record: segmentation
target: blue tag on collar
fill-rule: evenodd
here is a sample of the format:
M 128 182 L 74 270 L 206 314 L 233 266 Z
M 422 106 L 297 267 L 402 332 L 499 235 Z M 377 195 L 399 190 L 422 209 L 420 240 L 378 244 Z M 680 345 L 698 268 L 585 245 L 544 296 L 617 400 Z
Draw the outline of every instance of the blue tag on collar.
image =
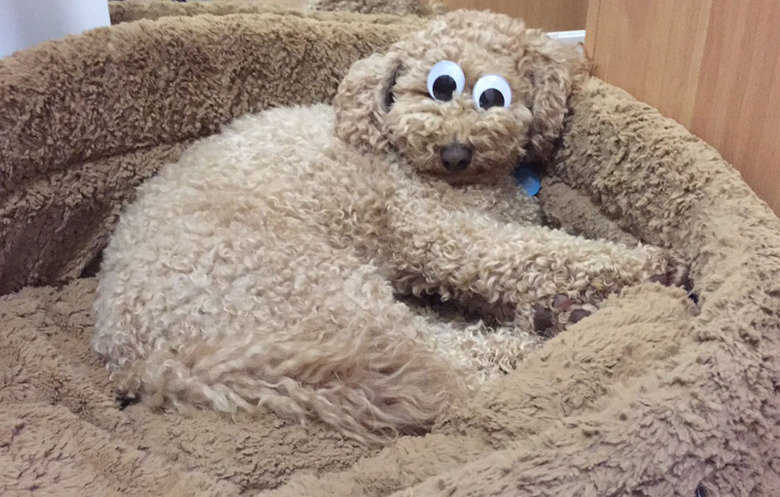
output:
M 532 167 L 519 166 L 512 172 L 518 186 L 524 190 L 528 196 L 535 196 L 540 191 L 541 183 L 539 176 Z

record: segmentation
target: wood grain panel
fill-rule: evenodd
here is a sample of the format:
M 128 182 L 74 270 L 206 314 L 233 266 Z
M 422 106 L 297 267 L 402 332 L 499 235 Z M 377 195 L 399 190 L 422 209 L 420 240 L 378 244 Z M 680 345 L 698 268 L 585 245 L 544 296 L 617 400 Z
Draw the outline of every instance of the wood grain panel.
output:
M 776 0 L 702 0 L 695 2 L 682 2 L 675 0 L 591 0 L 586 36 L 586 49 L 596 64 L 596 76 L 627 90 L 639 99 L 652 105 L 665 115 L 675 119 L 716 148 L 725 158 L 739 169 L 748 183 L 776 212 L 780 212 L 780 3 Z
M 550 31 L 580 30 L 585 28 L 588 6 L 588 0 L 442 0 L 451 9 L 462 8 L 480 10 L 489 10 L 506 14 L 523 19 L 529 27 L 540 28 Z
M 711 0 L 684 2 L 663 0 L 652 2 L 637 0 L 614 1 L 610 0 L 600 0 L 597 26 L 586 30 L 586 38 L 590 37 L 590 30 L 594 31 L 595 43 L 590 53 L 597 65 L 596 74 L 657 108 L 666 115 L 675 116 L 682 124 L 689 125 L 692 117 L 697 83 L 697 64 L 701 63 Z M 662 25 L 663 33 L 656 32 Z
M 780 213 L 780 2 L 773 0 L 747 0 L 736 2 L 714 0 L 708 39 L 701 72 L 699 76 L 694 118 L 691 127 L 693 132 L 703 137 L 721 151 L 726 159 L 737 166 L 752 188 Z
M 600 12 L 600 0 L 589 0 L 586 18 L 586 28 L 590 27 L 592 31 L 591 35 L 589 37 L 586 30 L 586 36 L 584 44 L 585 53 L 590 57 L 595 52 L 595 48 L 597 36 L 596 35 L 597 31 L 596 29 Z

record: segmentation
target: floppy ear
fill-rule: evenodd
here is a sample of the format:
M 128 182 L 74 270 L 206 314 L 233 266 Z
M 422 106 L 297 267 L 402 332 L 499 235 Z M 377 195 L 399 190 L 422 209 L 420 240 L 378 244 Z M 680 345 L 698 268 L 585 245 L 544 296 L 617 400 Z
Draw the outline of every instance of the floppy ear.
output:
M 388 151 L 389 142 L 384 131 L 384 117 L 394 102 L 393 87 L 401 66 L 399 54 L 391 53 L 385 55 L 376 54 L 355 63 L 341 83 L 333 102 L 336 115 L 335 134 L 343 141 L 359 148 L 368 148 L 373 151 Z
M 533 80 L 534 92 L 532 100 L 532 110 L 533 118 L 529 131 L 529 160 L 538 161 L 546 159 L 552 151 L 563 130 L 563 122 L 567 112 L 567 102 L 572 91 L 582 84 L 588 74 L 588 62 L 572 45 L 565 45 L 539 33 L 538 36 L 529 37 L 527 49 L 532 61 L 530 76 Z

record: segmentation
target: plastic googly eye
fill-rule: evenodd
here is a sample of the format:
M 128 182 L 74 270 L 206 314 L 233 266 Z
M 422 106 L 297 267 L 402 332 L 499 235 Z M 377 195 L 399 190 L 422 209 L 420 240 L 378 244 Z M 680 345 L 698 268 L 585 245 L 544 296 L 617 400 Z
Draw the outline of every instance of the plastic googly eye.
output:
M 486 110 L 492 107 L 502 107 L 506 108 L 510 106 L 512 99 L 512 93 L 508 82 L 502 76 L 490 74 L 492 75 L 486 75 L 479 79 L 474 87 L 473 94 L 474 100 L 479 108 Z
M 427 85 L 430 96 L 437 101 L 445 102 L 453 99 L 455 95 L 459 95 L 463 92 L 465 85 L 465 76 L 463 71 L 457 63 L 450 61 L 441 61 L 433 66 L 428 75 Z

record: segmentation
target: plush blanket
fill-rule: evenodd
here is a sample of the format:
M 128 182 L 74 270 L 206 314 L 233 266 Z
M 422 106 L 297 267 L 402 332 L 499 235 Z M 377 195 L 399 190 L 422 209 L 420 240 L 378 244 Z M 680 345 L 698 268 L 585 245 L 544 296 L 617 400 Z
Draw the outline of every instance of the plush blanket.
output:
M 601 310 L 550 341 L 512 372 L 445 416 L 427 436 L 402 438 L 383 449 L 364 447 L 317 424 L 303 426 L 272 416 L 228 418 L 208 411 L 162 412 L 116 398 L 106 372 L 89 348 L 95 267 L 120 211 L 138 185 L 197 138 L 216 132 L 233 117 L 273 106 L 329 100 L 349 64 L 419 26 L 420 19 L 258 10 L 240 14 L 198 11 L 215 7 L 175 3 L 158 9 L 181 9 L 149 19 L 125 9 L 122 24 L 36 47 L 0 61 L 0 327 L 0 495 L 245 495 L 596 496 L 645 495 L 774 496 L 780 488 L 780 423 L 778 345 L 780 338 L 780 221 L 713 149 L 623 92 L 593 78 L 573 100 L 565 134 L 545 180 L 541 199 L 549 222 L 584 235 L 653 243 L 681 250 L 691 257 L 696 304 L 680 290 L 645 284 L 610 299 Z

